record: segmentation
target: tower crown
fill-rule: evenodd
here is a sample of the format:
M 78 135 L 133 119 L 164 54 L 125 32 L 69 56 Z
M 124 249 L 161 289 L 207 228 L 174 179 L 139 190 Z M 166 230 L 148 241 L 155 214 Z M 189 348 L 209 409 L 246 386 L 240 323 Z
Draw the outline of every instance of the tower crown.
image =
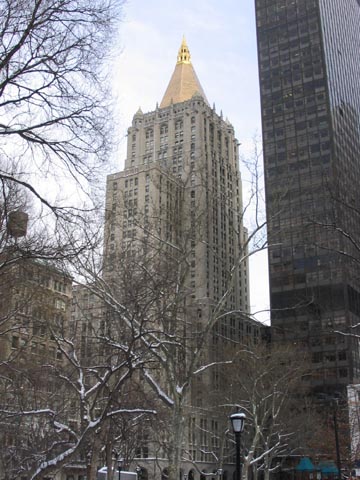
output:
M 195 95 L 200 95 L 204 100 L 208 104 L 205 94 L 199 81 L 191 62 L 191 58 L 189 49 L 185 39 L 185 37 L 183 37 L 181 45 L 178 52 L 177 61 L 175 68 L 163 98 L 160 105 L 160 108 L 168 107 L 173 103 L 180 103 L 190 99 Z
M 184 63 L 191 63 L 191 57 L 190 52 L 185 39 L 185 37 L 184 35 L 182 42 L 182 43 L 179 49 L 178 54 L 177 60 L 177 64 Z

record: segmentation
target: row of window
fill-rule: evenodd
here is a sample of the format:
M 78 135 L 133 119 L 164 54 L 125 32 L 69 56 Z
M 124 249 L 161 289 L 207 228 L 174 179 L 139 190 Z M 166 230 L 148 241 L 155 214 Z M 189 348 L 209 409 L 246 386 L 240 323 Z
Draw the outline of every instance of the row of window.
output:
M 46 353 L 51 358 L 55 358 L 58 360 L 62 360 L 62 354 L 61 350 L 57 349 L 53 346 L 47 347 L 46 344 L 34 342 L 31 342 L 31 354 L 37 354 L 42 355 Z M 13 335 L 11 341 L 11 347 L 14 349 L 24 348 L 27 342 L 21 337 Z

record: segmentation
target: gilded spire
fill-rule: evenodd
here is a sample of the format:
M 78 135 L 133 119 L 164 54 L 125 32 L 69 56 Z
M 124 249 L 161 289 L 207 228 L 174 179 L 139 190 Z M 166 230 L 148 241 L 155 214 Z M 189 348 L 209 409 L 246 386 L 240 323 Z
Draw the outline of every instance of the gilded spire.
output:
M 176 66 L 165 93 L 160 105 L 160 108 L 168 107 L 173 103 L 180 103 L 190 99 L 195 95 L 199 95 L 208 103 L 204 92 L 201 86 L 191 62 L 190 52 L 184 36 L 178 53 Z
M 178 64 L 184 63 L 187 64 L 191 63 L 191 58 L 189 49 L 186 42 L 185 36 L 183 36 L 182 43 L 180 47 L 178 52 L 177 63 Z

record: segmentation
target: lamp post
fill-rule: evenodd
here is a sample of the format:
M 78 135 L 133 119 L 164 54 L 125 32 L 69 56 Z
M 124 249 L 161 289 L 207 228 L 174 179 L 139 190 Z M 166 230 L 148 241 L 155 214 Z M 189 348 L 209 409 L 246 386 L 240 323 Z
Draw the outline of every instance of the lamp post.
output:
M 241 434 L 244 429 L 245 421 L 246 417 L 245 413 L 241 412 L 237 412 L 230 415 L 230 419 L 232 424 L 233 431 L 235 436 L 236 450 L 236 461 L 235 480 L 241 480 L 241 471 L 240 450 Z

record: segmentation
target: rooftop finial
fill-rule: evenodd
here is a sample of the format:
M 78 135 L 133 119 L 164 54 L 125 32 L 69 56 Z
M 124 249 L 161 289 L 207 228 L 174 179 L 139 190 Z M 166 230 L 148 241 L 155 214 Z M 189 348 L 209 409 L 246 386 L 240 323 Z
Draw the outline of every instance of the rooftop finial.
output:
M 180 48 L 178 52 L 177 63 L 191 63 L 190 58 L 191 58 L 189 49 L 186 42 L 185 36 L 183 36 L 182 42 Z
M 143 116 L 143 113 L 140 106 L 139 107 L 137 111 L 134 116 L 134 117 Z
M 160 104 L 160 108 L 170 107 L 170 105 L 190 100 L 195 95 L 199 95 L 202 97 L 206 104 L 208 104 L 205 94 L 197 77 L 190 59 L 190 53 L 184 36 L 178 53 L 176 66 L 162 100 Z

